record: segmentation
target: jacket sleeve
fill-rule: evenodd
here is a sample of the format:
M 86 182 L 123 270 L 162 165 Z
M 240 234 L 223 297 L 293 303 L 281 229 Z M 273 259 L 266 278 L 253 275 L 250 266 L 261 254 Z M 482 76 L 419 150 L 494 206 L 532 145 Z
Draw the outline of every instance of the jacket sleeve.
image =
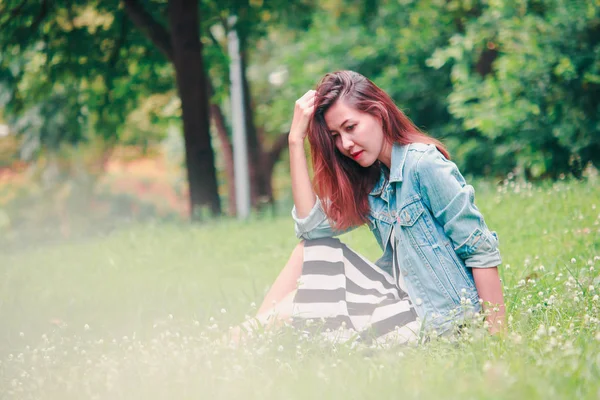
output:
M 498 248 L 499 242 L 496 232 L 490 231 L 487 226 L 481 213 L 474 203 L 474 188 L 470 185 L 466 184 L 465 180 L 454 163 L 446 159 L 432 144 L 418 161 L 416 167 L 416 177 L 423 201 L 443 228 L 446 235 L 452 243 L 455 251 L 464 261 L 467 267 L 476 268 L 490 268 L 501 264 L 501 256 Z
M 346 230 L 341 231 L 335 230 L 325 214 L 321 201 L 318 196 L 315 204 L 307 216 L 303 218 L 298 217 L 295 206 L 292 208 L 292 217 L 295 223 L 295 233 L 298 238 L 306 240 L 337 236 L 354 229 L 354 227 Z

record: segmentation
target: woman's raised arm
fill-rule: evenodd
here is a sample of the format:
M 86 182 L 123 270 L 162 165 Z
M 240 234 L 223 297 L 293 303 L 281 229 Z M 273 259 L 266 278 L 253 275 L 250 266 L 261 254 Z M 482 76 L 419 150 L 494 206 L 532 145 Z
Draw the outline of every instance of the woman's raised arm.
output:
M 316 201 L 316 196 L 312 188 L 312 184 L 310 180 L 304 146 L 304 141 L 307 135 L 309 122 L 314 112 L 314 107 L 316 91 L 310 90 L 297 100 L 295 104 L 293 119 L 288 139 L 289 143 L 290 165 L 293 198 L 297 217 L 304 218 L 308 216 L 315 205 Z

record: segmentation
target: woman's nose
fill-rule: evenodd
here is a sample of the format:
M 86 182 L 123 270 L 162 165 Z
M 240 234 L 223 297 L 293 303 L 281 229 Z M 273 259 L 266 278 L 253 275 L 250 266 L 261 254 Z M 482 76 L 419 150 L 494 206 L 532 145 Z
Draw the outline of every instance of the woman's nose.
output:
M 346 151 L 350 151 L 354 144 L 353 141 L 343 135 L 342 136 L 342 146 Z

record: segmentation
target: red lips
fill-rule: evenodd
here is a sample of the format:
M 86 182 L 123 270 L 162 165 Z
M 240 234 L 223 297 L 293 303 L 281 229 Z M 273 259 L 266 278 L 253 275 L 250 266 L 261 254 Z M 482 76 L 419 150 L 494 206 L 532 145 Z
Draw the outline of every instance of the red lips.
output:
M 363 151 L 359 151 L 354 153 L 351 153 L 352 158 L 356 160 L 359 158 L 364 151 L 363 149 Z

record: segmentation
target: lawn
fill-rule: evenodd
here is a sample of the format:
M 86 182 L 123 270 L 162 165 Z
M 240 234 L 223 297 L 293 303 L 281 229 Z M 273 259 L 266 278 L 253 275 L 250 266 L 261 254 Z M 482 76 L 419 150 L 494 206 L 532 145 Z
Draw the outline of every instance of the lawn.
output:
M 536 186 L 511 182 L 499 187 L 478 183 L 476 201 L 490 228 L 498 232 L 504 264 L 500 268 L 509 315 L 509 329 L 505 337 L 491 337 L 474 328 L 451 340 L 440 339 L 416 346 L 373 348 L 331 343 L 287 329 L 264 332 L 237 349 L 216 341 L 234 325 L 253 313 L 297 241 L 290 217 L 257 217 L 245 224 L 228 219 L 199 226 L 159 223 L 131 226 L 100 236 L 0 255 L 0 398 L 63 399 L 194 399 L 254 399 L 473 398 L 600 398 L 600 185 L 593 179 L 585 183 L 564 181 Z M 375 261 L 380 252 L 368 229 L 362 228 L 342 237 L 351 247 Z

